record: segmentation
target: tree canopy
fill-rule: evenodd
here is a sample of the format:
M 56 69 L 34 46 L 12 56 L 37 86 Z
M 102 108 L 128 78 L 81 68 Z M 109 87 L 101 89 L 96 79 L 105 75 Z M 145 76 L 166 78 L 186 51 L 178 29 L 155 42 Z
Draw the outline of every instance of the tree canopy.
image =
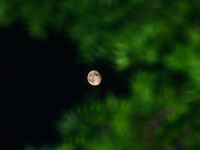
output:
M 0 0 L 0 25 L 3 27 L 9 27 L 14 22 L 21 22 L 24 26 L 34 38 L 44 39 L 48 37 L 48 30 L 65 34 L 71 38 L 78 46 L 77 57 L 77 61 L 85 64 L 89 66 L 101 62 L 115 70 L 116 74 L 127 80 L 130 93 L 130 95 L 122 97 L 118 97 L 111 92 L 107 92 L 107 96 L 102 101 L 95 97 L 95 95 L 88 97 L 88 102 L 71 110 L 64 113 L 57 125 L 58 130 L 61 135 L 61 141 L 56 147 L 46 146 L 39 149 L 43 150 L 54 149 L 59 150 L 63 149 L 70 150 L 80 149 L 91 150 L 100 150 L 127 149 L 132 150 L 155 149 L 173 150 L 176 149 L 196 149 L 200 147 L 200 120 L 199 116 L 200 104 L 200 40 L 200 1 L 196 0 L 184 0 L 180 1 L 164 0 L 73 0 L 31 0 L 27 1 L 23 0 Z M 26 150 L 33 150 L 33 147 L 27 147 Z

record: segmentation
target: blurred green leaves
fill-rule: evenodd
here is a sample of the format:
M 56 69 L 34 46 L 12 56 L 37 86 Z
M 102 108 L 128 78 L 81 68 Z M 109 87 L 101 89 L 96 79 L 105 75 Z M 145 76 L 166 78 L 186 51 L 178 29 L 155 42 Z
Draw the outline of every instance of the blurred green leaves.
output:
M 22 0 L 18 1 L 10 0 L 11 1 L 0 0 L 0 26 L 9 26 L 16 20 L 22 22 L 32 37 L 43 39 L 47 38 L 49 29 L 55 32 L 61 32 L 72 39 L 78 46 L 77 59 L 80 63 L 84 63 L 90 66 L 102 61 L 117 73 L 123 73 L 122 78 L 126 79 L 131 94 L 126 97 L 117 97 L 112 93 L 108 92 L 106 97 L 102 100 L 98 100 L 94 97 L 90 97 L 87 103 L 64 113 L 57 125 L 58 130 L 61 134 L 61 143 L 53 148 L 58 150 L 65 149 L 109 150 L 118 149 L 140 150 L 145 149 L 159 149 L 174 150 L 181 146 L 185 149 L 195 149 L 200 146 L 199 135 L 199 125 L 200 75 L 200 35 L 199 24 L 200 2 L 196 0 L 192 1 L 186 0 L 178 1 L 164 0 L 160 1 L 144 0 L 79 0 L 64 0 L 26 1 Z M 42 149 L 52 149 L 44 146 Z M 30 146 L 26 150 L 33 150 Z

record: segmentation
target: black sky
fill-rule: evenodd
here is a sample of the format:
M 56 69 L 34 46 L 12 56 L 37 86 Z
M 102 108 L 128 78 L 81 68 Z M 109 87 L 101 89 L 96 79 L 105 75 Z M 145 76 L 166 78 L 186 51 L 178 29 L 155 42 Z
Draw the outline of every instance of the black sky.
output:
M 97 68 L 88 68 L 82 64 L 76 64 L 75 57 L 76 46 L 73 42 L 61 35 L 49 34 L 49 38 L 46 42 L 41 42 L 35 39 L 29 37 L 26 31 L 21 26 L 17 24 L 8 29 L 0 28 L 0 103 L 1 115 L 0 119 L 1 123 L 0 130 L 0 134 L 1 142 L 3 146 L 3 150 L 22 150 L 25 144 L 30 144 L 34 146 L 40 146 L 45 143 L 53 144 L 59 141 L 57 131 L 53 128 L 54 124 L 60 117 L 62 111 L 71 107 L 81 102 L 83 95 L 94 90 L 94 87 L 90 86 L 86 80 L 87 74 L 91 69 L 97 69 L 101 74 L 103 78 L 102 82 L 99 87 L 95 87 L 97 90 L 98 88 L 104 92 L 108 89 L 114 87 L 117 93 L 128 91 L 127 90 L 123 82 L 115 77 L 114 74 L 110 68 L 106 68 L 103 64 L 98 64 Z

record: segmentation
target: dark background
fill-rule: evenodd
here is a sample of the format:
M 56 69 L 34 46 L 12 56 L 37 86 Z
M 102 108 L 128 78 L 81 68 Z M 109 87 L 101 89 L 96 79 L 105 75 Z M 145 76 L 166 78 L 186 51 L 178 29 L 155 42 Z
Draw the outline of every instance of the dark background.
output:
M 127 92 L 127 90 L 125 82 L 116 77 L 111 69 L 99 61 L 96 66 L 89 68 L 82 64 L 76 63 L 76 46 L 71 40 L 66 38 L 60 34 L 54 34 L 49 31 L 49 37 L 47 41 L 40 41 L 29 37 L 27 33 L 20 24 L 16 24 L 7 29 L 0 28 L 0 103 L 1 115 L 0 119 L 1 123 L 0 134 L 3 150 L 18 149 L 23 149 L 26 144 L 30 144 L 33 146 L 42 146 L 42 144 L 54 144 L 58 142 L 58 134 L 54 126 L 55 122 L 58 121 L 61 116 L 61 112 L 83 102 L 83 95 L 96 90 L 100 91 L 100 96 L 104 97 L 107 90 L 112 89 L 118 94 Z M 93 69 L 99 70 L 103 78 L 102 82 L 99 86 L 95 87 L 89 85 L 86 79 L 88 72 Z

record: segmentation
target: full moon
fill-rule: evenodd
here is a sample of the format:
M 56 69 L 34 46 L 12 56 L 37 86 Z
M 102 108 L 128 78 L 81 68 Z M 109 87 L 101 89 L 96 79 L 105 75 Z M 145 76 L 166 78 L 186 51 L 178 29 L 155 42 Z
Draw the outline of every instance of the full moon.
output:
M 93 70 L 89 72 L 87 78 L 88 81 L 91 85 L 96 86 L 100 84 L 102 79 L 100 73 L 98 72 L 99 71 Z

